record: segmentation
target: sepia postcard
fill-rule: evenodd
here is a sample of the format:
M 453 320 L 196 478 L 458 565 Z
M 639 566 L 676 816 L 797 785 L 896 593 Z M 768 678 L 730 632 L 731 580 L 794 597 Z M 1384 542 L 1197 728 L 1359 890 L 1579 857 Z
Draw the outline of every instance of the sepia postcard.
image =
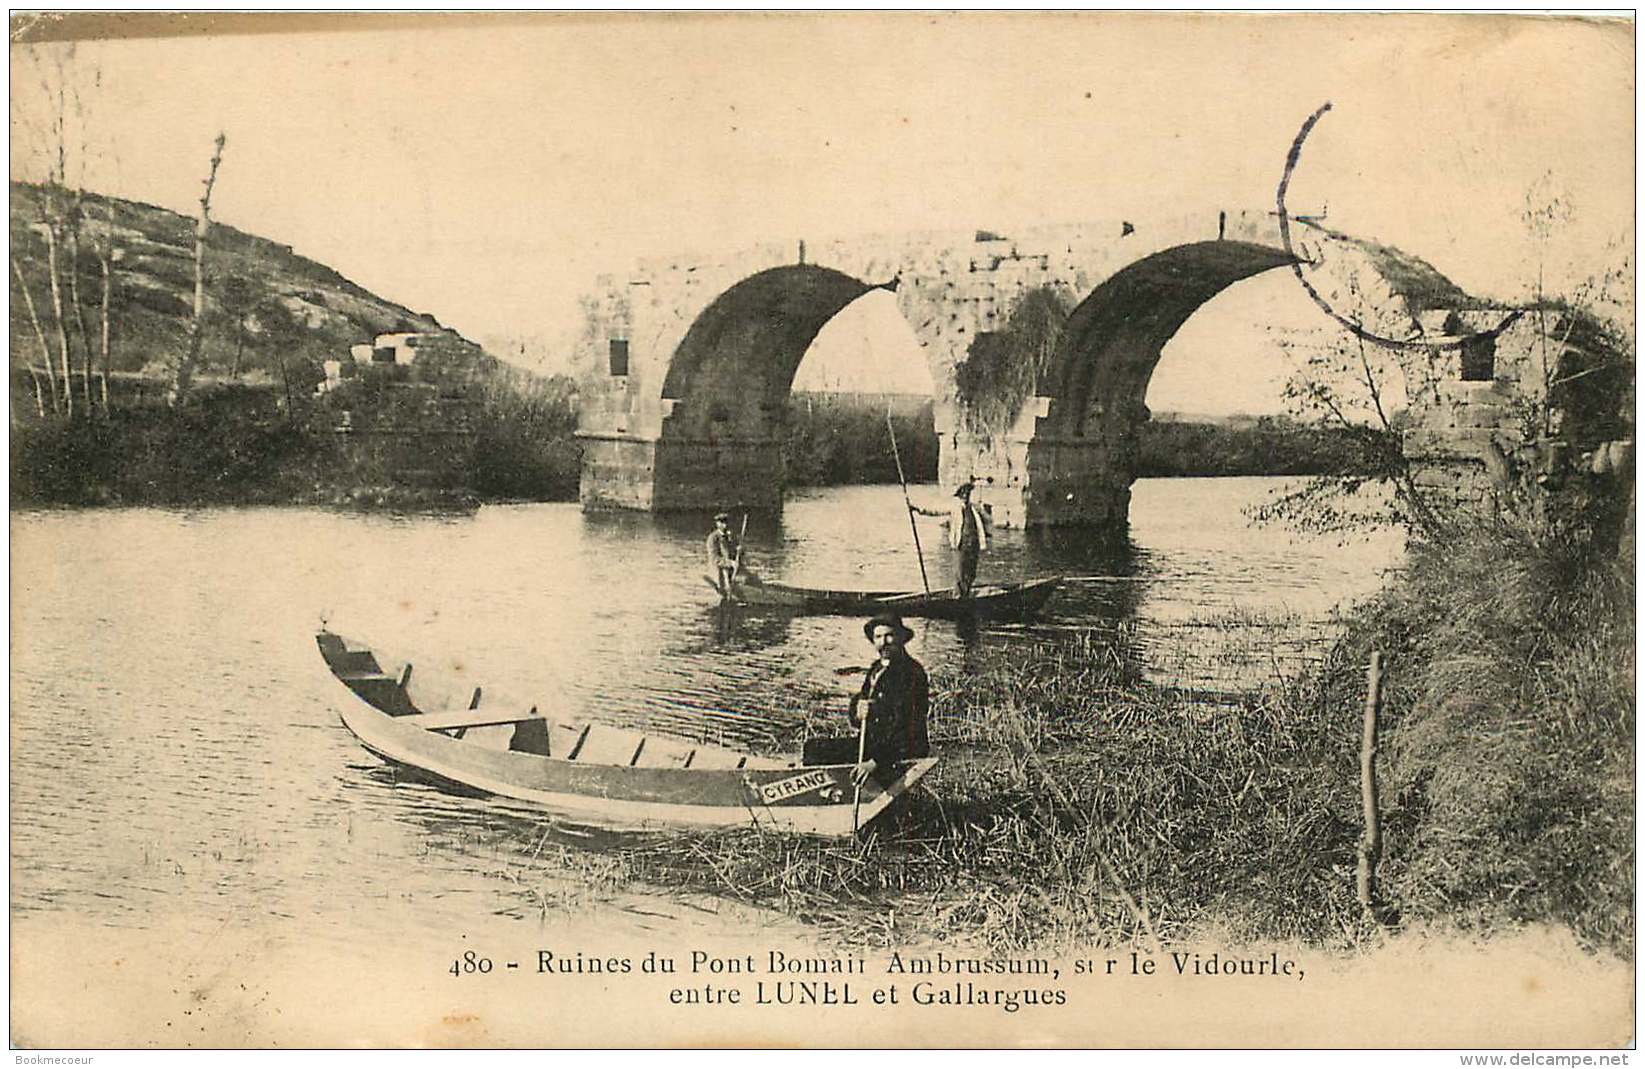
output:
M 1587 1051 L 1571 1065 L 1625 1065 L 1636 1036 L 1634 15 L 945 12 L 13 13 L 10 18 L 10 1041 L 13 1049 L 750 1047 L 1285 1048 Z

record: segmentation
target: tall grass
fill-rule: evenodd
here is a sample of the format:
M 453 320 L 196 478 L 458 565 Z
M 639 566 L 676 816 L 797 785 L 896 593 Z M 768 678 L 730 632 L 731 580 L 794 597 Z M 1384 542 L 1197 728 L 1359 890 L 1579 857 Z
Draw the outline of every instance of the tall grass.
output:
M 1357 652 L 1376 646 L 1389 653 L 1387 817 L 1387 887 L 1394 903 L 1412 917 L 1443 918 L 1465 928 L 1487 930 L 1541 921 L 1568 925 L 1583 941 L 1631 953 L 1633 938 L 1635 654 L 1634 586 L 1631 553 L 1609 553 L 1603 539 L 1573 537 L 1569 527 L 1476 520 L 1445 541 L 1414 546 L 1407 573 L 1361 614 L 1343 647 Z

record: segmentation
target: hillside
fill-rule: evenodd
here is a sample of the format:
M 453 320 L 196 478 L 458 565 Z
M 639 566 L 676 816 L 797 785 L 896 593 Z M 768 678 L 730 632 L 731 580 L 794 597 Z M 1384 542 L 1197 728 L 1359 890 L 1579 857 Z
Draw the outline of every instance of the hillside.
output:
M 214 222 L 207 242 L 207 322 L 200 373 L 203 378 L 239 374 L 254 380 L 278 375 L 280 358 L 346 359 L 349 347 L 388 332 L 444 332 L 438 321 L 371 294 L 329 268 L 295 253 L 289 246 Z M 113 245 L 110 372 L 158 372 L 183 349 L 192 308 L 194 220 L 151 205 L 88 194 L 84 202 L 77 277 L 81 310 L 95 349 L 101 321 L 101 268 L 95 249 Z M 11 182 L 10 225 L 12 256 L 22 271 L 50 342 L 54 345 L 46 241 L 39 225 L 46 196 L 42 186 Z M 40 363 L 41 354 L 15 274 L 12 270 L 10 336 L 12 369 Z M 74 346 L 77 327 L 69 291 L 68 250 L 58 249 L 65 313 Z
M 482 498 L 566 499 L 576 494 L 575 389 L 570 380 L 538 377 L 506 366 L 434 319 L 378 297 L 279 242 L 214 223 L 208 240 L 206 302 L 201 357 L 183 404 L 170 396 L 176 362 L 187 349 L 193 302 L 194 220 L 150 205 L 88 196 L 80 216 L 79 255 L 71 258 L 68 228 L 56 228 L 57 292 L 54 298 L 43 215 L 47 190 L 13 182 L 11 189 L 11 483 L 13 504 L 77 505 L 356 504 L 410 507 L 465 505 Z M 104 250 L 110 250 L 110 355 L 105 369 L 102 343 Z M 72 392 L 63 390 L 62 346 L 67 337 Z

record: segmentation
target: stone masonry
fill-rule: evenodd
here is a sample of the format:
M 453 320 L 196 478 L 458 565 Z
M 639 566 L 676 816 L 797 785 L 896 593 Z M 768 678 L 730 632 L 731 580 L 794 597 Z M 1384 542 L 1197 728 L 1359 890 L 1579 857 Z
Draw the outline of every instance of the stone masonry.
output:
M 687 256 L 643 262 L 624 277 L 606 277 L 586 300 L 576 366 L 594 371 L 583 383 L 579 432 L 584 451 L 581 497 L 585 509 L 681 510 L 737 506 L 776 508 L 782 501 L 781 447 L 789 386 L 810 344 L 827 320 L 873 288 L 891 289 L 930 365 L 944 488 L 970 478 L 1002 526 L 1123 526 L 1127 513 L 1137 429 L 1150 417 L 1143 398 L 1161 349 L 1193 311 L 1235 281 L 1294 262 L 1283 251 L 1273 213 L 1208 211 L 1163 223 L 1123 220 L 1033 228 L 1002 236 L 983 231 L 921 233 L 849 240 L 777 242 L 729 256 Z M 979 335 L 1002 330 L 1020 301 L 1037 289 L 1055 290 L 1076 304 L 1048 366 L 1007 427 L 976 428 L 959 396 L 955 375 Z M 1419 260 L 1300 223 L 1292 229 L 1305 260 L 1333 241 L 1332 270 L 1351 258 L 1364 276 L 1354 292 L 1380 303 L 1384 328 L 1402 337 L 1444 335 L 1494 317 Z M 1507 431 L 1499 392 L 1513 392 L 1513 384 L 1462 382 L 1456 349 L 1422 353 L 1438 385 L 1411 391 L 1418 423 L 1405 444 L 1430 484 L 1475 482 L 1491 456 L 1479 431 Z M 1322 314 L 1321 335 L 1341 330 Z M 1505 337 L 1504 352 L 1527 343 Z

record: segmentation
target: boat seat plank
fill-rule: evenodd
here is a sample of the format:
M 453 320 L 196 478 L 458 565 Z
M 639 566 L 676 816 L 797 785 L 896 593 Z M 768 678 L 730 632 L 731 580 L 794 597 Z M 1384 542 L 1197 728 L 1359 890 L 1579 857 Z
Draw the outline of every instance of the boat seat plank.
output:
M 633 763 L 642 737 L 636 732 L 600 725 L 593 727 L 583 745 L 578 751 L 575 758 L 579 763 L 628 766 Z
M 566 759 L 575 753 L 587 728 L 581 725 L 550 724 L 550 756 Z
M 524 720 L 543 719 L 535 707 L 523 710 L 499 706 L 494 708 L 449 710 L 399 717 L 397 722 L 430 730 L 445 730 L 457 728 L 471 728 L 519 723 Z
M 646 739 L 642 752 L 636 762 L 636 767 L 655 768 L 688 768 L 696 748 L 694 744 L 666 738 L 653 736 Z
M 690 766 L 694 769 L 734 769 L 742 767 L 746 760 L 746 756 L 732 751 L 711 746 L 705 746 L 696 751 Z

